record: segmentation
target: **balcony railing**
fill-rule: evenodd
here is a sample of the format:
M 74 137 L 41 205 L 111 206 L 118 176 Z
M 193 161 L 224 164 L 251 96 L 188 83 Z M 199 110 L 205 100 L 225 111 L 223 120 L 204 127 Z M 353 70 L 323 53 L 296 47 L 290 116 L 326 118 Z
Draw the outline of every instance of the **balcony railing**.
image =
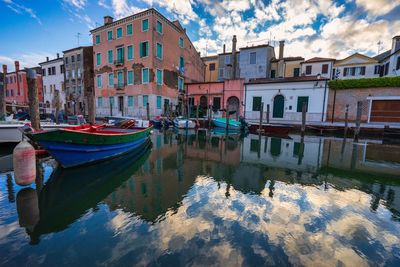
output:
M 124 90 L 125 86 L 125 84 L 123 83 L 117 84 L 119 83 L 115 84 L 114 85 L 114 89 L 119 90 Z
M 114 65 L 117 66 L 123 66 L 124 62 L 124 60 L 122 59 L 116 59 L 118 60 L 114 60 Z

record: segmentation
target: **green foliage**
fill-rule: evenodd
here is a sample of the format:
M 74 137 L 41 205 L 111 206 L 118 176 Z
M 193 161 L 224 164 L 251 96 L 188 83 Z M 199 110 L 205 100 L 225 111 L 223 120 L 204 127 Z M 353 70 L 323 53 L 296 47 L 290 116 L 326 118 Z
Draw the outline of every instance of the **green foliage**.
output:
M 329 87 L 330 89 L 339 90 L 347 89 L 362 88 L 395 87 L 399 87 L 400 90 L 400 77 L 381 77 L 379 78 L 367 78 L 355 79 L 337 80 L 333 80 L 329 81 Z

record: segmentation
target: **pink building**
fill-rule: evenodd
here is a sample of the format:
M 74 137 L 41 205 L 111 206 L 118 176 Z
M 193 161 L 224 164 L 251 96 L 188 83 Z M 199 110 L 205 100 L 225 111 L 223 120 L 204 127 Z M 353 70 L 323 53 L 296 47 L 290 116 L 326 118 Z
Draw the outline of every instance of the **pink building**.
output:
M 186 84 L 187 98 L 191 107 L 200 105 L 200 116 L 206 116 L 207 105 L 212 105 L 213 116 L 217 117 L 221 117 L 226 115 L 220 110 L 227 109 L 230 111 L 237 111 L 231 116 L 234 118 L 243 115 L 244 79 L 237 79 L 233 80 L 226 80 L 222 82 L 213 82 L 191 83 Z
M 96 111 L 98 116 L 117 115 L 141 117 L 146 116 L 146 104 L 149 103 L 151 116 L 161 115 L 169 104 L 178 105 L 183 99 L 184 82 L 202 82 L 204 78 L 204 64 L 185 31 L 178 21 L 170 21 L 154 9 L 149 9 L 122 19 L 115 21 L 109 16 L 104 17 L 104 25 L 91 31 L 93 38 Z
M 8 104 L 12 103 L 17 105 L 22 106 L 28 107 L 29 102 L 28 99 L 28 86 L 27 79 L 26 75 L 27 75 L 25 70 L 20 70 L 18 61 L 15 61 L 15 71 L 13 72 L 7 73 L 6 77 L 6 81 L 5 99 Z M 42 81 L 41 68 L 37 67 L 38 68 L 33 68 L 37 73 L 37 82 L 39 103 L 43 103 Z

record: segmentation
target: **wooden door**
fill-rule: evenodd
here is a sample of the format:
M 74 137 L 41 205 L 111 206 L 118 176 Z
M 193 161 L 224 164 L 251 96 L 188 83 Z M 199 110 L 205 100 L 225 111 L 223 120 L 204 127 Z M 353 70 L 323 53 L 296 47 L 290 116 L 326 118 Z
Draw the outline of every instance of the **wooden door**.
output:
M 400 122 L 400 100 L 372 100 L 370 119 L 371 122 Z

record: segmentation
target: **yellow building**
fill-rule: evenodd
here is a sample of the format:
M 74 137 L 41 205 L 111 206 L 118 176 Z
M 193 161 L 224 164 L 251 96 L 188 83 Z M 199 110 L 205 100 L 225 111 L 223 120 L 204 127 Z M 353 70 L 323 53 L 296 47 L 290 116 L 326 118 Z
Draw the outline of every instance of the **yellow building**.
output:
M 214 82 L 218 81 L 218 68 L 219 70 L 218 63 L 218 55 L 216 55 L 212 56 L 202 57 L 202 59 L 205 65 L 205 70 L 204 77 L 205 82 Z
M 271 62 L 271 78 L 279 78 L 297 77 L 301 76 L 301 64 L 304 60 L 304 58 L 300 57 L 284 57 L 280 59 L 272 59 Z

